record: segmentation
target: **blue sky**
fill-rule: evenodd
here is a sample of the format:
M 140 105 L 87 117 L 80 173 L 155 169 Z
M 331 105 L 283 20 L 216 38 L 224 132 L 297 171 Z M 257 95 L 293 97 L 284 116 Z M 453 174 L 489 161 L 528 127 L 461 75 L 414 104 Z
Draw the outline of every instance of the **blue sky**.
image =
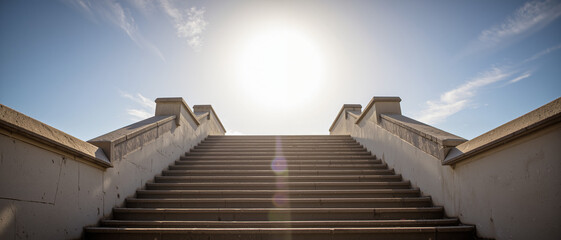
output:
M 561 1 L 233 1 L 64 0 L 60 1 L 1 1 L 0 6 L 0 103 L 1 103 L 86 141 L 154 114 L 154 98 L 181 96 L 190 105 L 211 104 L 230 133 L 257 134 L 326 134 L 342 103 L 361 103 L 364 108 L 373 96 L 400 96 L 403 114 L 465 138 L 471 139 L 561 96 Z

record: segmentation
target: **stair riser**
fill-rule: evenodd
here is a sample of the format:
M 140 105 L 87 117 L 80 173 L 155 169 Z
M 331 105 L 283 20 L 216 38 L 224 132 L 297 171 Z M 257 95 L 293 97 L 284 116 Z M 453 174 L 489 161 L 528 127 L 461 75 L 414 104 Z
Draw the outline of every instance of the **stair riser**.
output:
M 277 212 L 275 211 L 267 212 L 191 212 L 179 213 L 167 211 L 160 211 L 155 213 L 139 212 L 129 212 L 125 213 L 119 212 L 113 212 L 115 220 L 175 220 L 190 221 L 194 220 L 201 221 L 264 221 L 268 220 L 281 221 L 285 221 L 292 220 L 296 221 L 319 220 L 397 220 L 405 218 L 410 219 L 437 219 L 442 217 L 442 212 L 409 212 L 375 213 L 371 211 L 357 212 L 352 211 L 346 212 L 329 212 L 325 211 L 309 212 L 302 213 L 298 212 Z
M 278 156 L 288 157 L 297 156 L 339 156 L 343 157 L 350 156 L 348 157 L 362 156 L 366 155 L 369 156 L 372 154 L 369 152 L 355 152 L 357 151 L 349 152 L 322 152 L 324 151 L 318 152 L 273 152 L 275 151 L 269 152 L 219 152 L 211 151 L 209 152 L 185 152 L 186 156 L 194 156 L 192 157 L 201 156 L 206 156 L 210 157 L 215 156 L 230 156 L 234 157 L 249 156 L 259 156 L 272 157 L 274 158 Z
M 193 185 L 183 184 L 172 185 L 150 184 L 146 186 L 146 190 L 281 190 L 337 190 L 360 189 L 408 189 L 412 187 L 408 183 L 404 184 L 371 184 L 367 185 L 363 184 L 353 184 L 351 183 L 347 185 L 343 184 L 324 185 L 306 184 L 288 184 L 284 183 L 260 184 L 231 184 L 204 185 Z
M 159 176 L 155 177 L 155 182 L 160 183 L 197 183 L 238 182 L 280 182 L 278 181 L 287 182 L 382 182 L 380 181 L 395 182 L 402 181 L 402 177 L 398 175 L 380 175 L 376 176 L 364 176 L 358 177 L 348 176 L 314 176 L 302 177 L 296 176 L 282 177 L 272 176 L 252 177 L 244 176 L 222 177 L 219 176 L 213 177 L 200 176 L 196 177 L 166 176 Z
M 436 226 L 451 226 L 459 223 L 456 219 L 437 219 L 435 220 L 398 221 L 392 220 L 352 221 L 294 221 L 288 222 L 256 221 L 249 221 L 241 222 L 235 221 L 231 222 L 225 221 L 170 221 L 162 222 L 140 221 L 126 221 L 122 220 L 102 221 L 102 226 L 109 227 L 130 227 L 134 228 L 143 227 L 170 228 L 246 228 L 250 227 L 255 228 L 286 228 L 290 227 L 297 228 L 311 228 L 321 226 L 325 228 L 342 227 L 371 227 L 421 227 L 438 225 Z
M 275 194 L 269 193 L 207 193 L 203 192 L 195 193 L 173 193 L 137 192 L 137 198 L 245 198 L 273 198 Z M 419 197 L 419 193 L 366 193 L 356 192 L 358 193 L 344 193 L 344 194 L 333 192 L 335 193 L 315 193 L 312 191 L 305 193 L 290 193 L 290 195 L 285 195 L 286 198 L 384 198 L 407 197 Z
M 242 135 L 225 135 L 227 136 L 219 135 L 211 135 L 206 138 L 207 139 L 353 139 L 351 136 L 347 135 Z
M 281 171 L 276 172 L 272 170 L 246 170 L 234 171 L 208 170 L 210 171 L 202 170 L 164 170 L 162 173 L 163 176 L 275 176 L 279 175 L 302 176 L 306 176 L 347 175 L 390 175 L 395 172 L 388 170 L 317 170 L 303 170 Z
M 404 232 L 396 231 L 389 233 L 359 233 L 348 231 L 337 233 L 330 232 L 320 233 L 310 233 L 306 234 L 294 233 L 288 230 L 284 233 L 278 233 L 274 234 L 260 233 L 253 232 L 244 234 L 239 232 L 226 234 L 210 233 L 195 233 L 191 232 L 179 233 L 147 233 L 143 234 L 133 233 L 87 233 L 85 238 L 95 240 L 152 240 L 156 239 L 161 240 L 183 240 L 187 239 L 192 240 L 288 240 L 350 240 L 348 239 L 359 240 L 386 239 L 401 240 L 417 240 L 421 239 L 440 240 L 473 240 L 472 233 L 468 232 L 450 233 L 438 233 L 430 231 L 424 232 Z
M 203 152 L 207 151 L 228 152 L 236 152 L 240 151 L 245 152 L 253 151 L 262 152 L 275 152 L 279 151 L 279 148 L 275 147 L 261 146 L 263 147 L 255 146 L 248 147 L 232 146 L 225 146 L 221 148 L 218 146 L 209 146 L 199 145 L 192 148 L 189 152 Z M 358 146 L 343 146 L 311 147 L 292 147 L 288 148 L 284 147 L 280 148 L 280 150 L 288 152 L 309 152 L 307 151 L 316 152 L 347 152 L 351 151 L 362 152 L 367 151 L 364 147 Z
M 405 202 L 351 202 L 353 201 L 345 202 L 299 202 L 273 203 L 272 201 L 262 202 L 245 202 L 241 201 L 235 202 L 228 201 L 224 202 L 191 202 L 187 203 L 175 202 L 131 202 L 127 202 L 127 207 L 134 208 L 273 208 L 280 204 L 296 208 L 325 208 L 329 207 L 340 208 L 384 208 L 407 207 L 431 207 L 431 201 Z
M 369 169 L 376 170 L 387 169 L 387 165 L 383 164 L 375 165 L 374 164 L 370 165 L 292 165 L 280 164 L 274 167 L 281 168 L 288 168 L 289 171 L 294 170 L 360 170 Z M 168 170 L 271 170 L 273 167 L 272 163 L 268 165 L 229 165 L 202 165 L 188 166 L 182 165 L 174 166 L 170 166 Z
M 195 160 L 191 159 L 189 160 L 181 160 L 175 161 L 175 165 L 225 165 L 229 166 L 240 165 L 261 165 L 270 166 L 273 159 L 259 160 L 206 160 L 208 159 L 200 160 Z M 380 164 L 383 162 L 380 160 L 297 160 L 287 160 L 287 163 L 292 166 L 305 165 L 353 165 L 360 164 L 373 165 Z
M 288 239 L 295 240 L 346 240 L 350 239 L 357 240 L 387 239 L 402 240 L 416 240 L 420 239 L 441 240 L 473 240 L 472 234 L 463 232 L 459 233 L 440 233 L 430 232 L 402 233 L 398 231 L 391 233 L 357 233 L 349 232 L 333 234 L 334 233 L 318 233 L 300 234 L 287 231 L 284 233 L 271 234 L 259 233 L 251 233 L 243 234 L 239 233 L 231 234 L 201 233 L 190 233 L 192 232 L 170 234 L 166 233 L 163 234 L 159 233 L 136 234 L 132 233 L 89 233 L 86 235 L 87 239 L 98 240 L 152 240 L 156 239 L 161 240 L 183 240 L 187 239 L 192 240 L 284 240 Z
M 356 143 L 355 139 L 333 139 L 329 138 L 315 139 L 278 139 L 274 138 L 270 139 L 254 139 L 249 138 L 245 139 L 206 139 L 200 144 L 217 143 L 272 143 L 274 144 L 279 143 L 284 144 L 305 143 Z
M 220 148 L 224 147 L 227 148 L 231 147 L 250 148 L 254 148 L 256 151 L 260 148 L 287 149 L 288 150 L 294 148 L 324 148 L 328 147 L 333 148 L 354 148 L 363 147 L 362 145 L 356 142 L 346 141 L 336 141 L 310 142 L 312 141 L 284 142 L 279 143 L 272 141 L 266 141 L 238 142 L 231 141 L 225 142 L 218 142 L 204 142 L 199 145 L 202 148 Z
M 343 156 L 338 156 L 326 155 L 324 156 L 284 156 L 283 159 L 290 162 L 294 161 L 309 160 L 336 160 L 345 161 L 361 159 L 362 160 L 376 160 L 375 156 L 367 155 Z M 273 156 L 192 156 L 189 155 L 180 157 L 180 160 L 226 160 L 230 161 L 245 160 L 266 160 L 270 161 L 276 158 Z

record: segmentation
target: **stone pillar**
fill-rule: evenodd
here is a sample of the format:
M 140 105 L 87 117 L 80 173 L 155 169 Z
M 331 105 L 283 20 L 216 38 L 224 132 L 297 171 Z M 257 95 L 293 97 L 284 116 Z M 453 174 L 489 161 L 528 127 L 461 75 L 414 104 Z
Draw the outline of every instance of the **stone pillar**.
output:
M 188 121 L 192 120 L 197 126 L 201 124 L 199 122 L 196 118 L 194 114 L 189 107 L 181 97 L 173 97 L 169 98 L 158 98 L 155 100 L 156 104 L 155 116 L 170 115 L 176 115 L 176 124 L 179 126 L 181 123 L 181 119 Z
M 372 119 L 375 123 L 379 124 L 381 120 L 380 115 L 383 114 L 396 114 L 401 115 L 401 110 L 400 106 L 401 98 L 397 97 L 373 97 L 369 103 L 361 116 L 357 121 L 358 123 L 361 119 L 361 118 L 367 115 L 367 119 Z

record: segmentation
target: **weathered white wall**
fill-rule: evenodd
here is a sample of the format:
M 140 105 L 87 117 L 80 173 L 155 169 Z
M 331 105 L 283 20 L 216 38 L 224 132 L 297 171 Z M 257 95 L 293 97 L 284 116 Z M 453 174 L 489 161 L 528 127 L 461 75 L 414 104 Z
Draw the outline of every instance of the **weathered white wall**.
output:
M 29 139 L 24 135 L 0 129 L 0 181 L 0 239 L 80 239 L 84 226 L 97 224 L 101 218 L 110 216 L 113 207 L 122 206 L 126 197 L 133 196 L 136 190 L 141 188 L 156 175 L 209 135 L 224 135 L 223 127 L 216 123 L 217 118 L 203 119 L 197 125 L 194 118 L 180 117 L 180 123 L 178 127 L 175 121 L 168 121 L 164 124 L 136 135 L 127 141 L 121 142 L 122 146 L 131 146 L 132 151 L 123 155 L 113 154 L 120 157 L 110 160 L 114 167 L 106 169 L 43 143 Z M 124 150 L 118 146 L 114 150 Z M 154 136 L 154 131 L 160 131 Z
M 432 197 L 434 203 L 445 207 L 446 214 L 451 217 L 459 217 L 463 223 L 476 225 L 477 234 L 481 237 L 500 239 L 561 239 L 561 156 L 561 124 L 556 124 L 509 142 L 452 166 L 442 165 L 442 161 L 388 131 L 373 121 L 376 114 L 364 112 L 365 118 L 356 125 L 357 117 L 353 116 L 348 119 L 339 119 L 339 126 L 334 127 L 331 134 L 349 134 L 406 179 L 411 180 L 413 185 L 420 188 L 423 193 Z

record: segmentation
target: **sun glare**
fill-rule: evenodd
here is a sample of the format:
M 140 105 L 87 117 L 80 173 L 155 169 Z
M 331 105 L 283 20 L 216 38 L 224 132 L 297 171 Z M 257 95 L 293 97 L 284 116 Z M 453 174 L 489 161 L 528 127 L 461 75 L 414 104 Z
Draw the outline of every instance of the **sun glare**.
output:
M 249 97 L 254 101 L 268 105 L 273 105 L 279 107 L 287 107 L 307 101 L 313 98 L 321 88 L 322 60 L 317 45 L 305 35 L 297 31 L 283 28 L 263 32 L 249 39 L 243 49 L 238 63 L 239 75 L 245 95 Z

